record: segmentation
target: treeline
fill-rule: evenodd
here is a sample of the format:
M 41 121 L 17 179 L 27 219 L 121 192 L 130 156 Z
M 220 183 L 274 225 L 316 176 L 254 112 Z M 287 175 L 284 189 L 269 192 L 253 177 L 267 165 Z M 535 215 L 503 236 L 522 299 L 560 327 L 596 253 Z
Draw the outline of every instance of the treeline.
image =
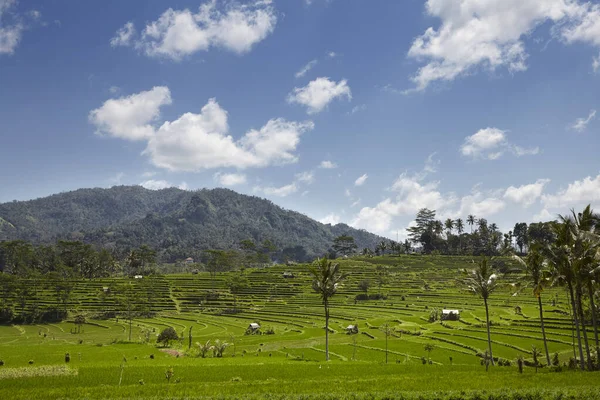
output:
M 447 219 L 443 221 L 436 219 L 436 211 L 425 208 L 418 211 L 415 221 L 415 225 L 408 228 L 408 238 L 403 242 L 397 242 L 392 240 L 379 242 L 374 248 L 365 248 L 361 251 L 363 255 L 404 254 L 408 254 L 416 251 L 426 254 L 489 256 L 494 256 L 516 251 L 521 254 L 525 253 L 532 242 L 548 244 L 553 242 L 556 238 L 553 228 L 555 222 L 525 223 L 516 223 L 513 230 L 504 233 L 500 231 L 496 223 L 490 223 L 484 218 L 477 218 L 473 215 L 468 215 L 466 219 Z

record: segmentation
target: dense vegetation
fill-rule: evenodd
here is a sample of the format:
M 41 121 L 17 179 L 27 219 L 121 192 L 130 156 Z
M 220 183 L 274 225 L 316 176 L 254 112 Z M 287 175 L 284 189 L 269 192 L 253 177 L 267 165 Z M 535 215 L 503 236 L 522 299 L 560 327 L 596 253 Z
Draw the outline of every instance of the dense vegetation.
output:
M 147 245 L 157 250 L 158 260 L 165 262 L 173 262 L 190 257 L 198 259 L 202 250 L 211 249 L 239 249 L 239 244 L 244 240 L 249 239 L 256 243 L 272 242 L 278 251 L 274 258 L 282 260 L 285 256 L 300 261 L 308 261 L 327 252 L 335 237 L 346 233 L 353 236 L 359 246 L 373 248 L 382 238 L 362 230 L 357 230 L 343 224 L 333 226 L 322 224 L 296 212 L 285 210 L 264 199 L 239 194 L 227 189 L 188 191 L 172 188 L 154 191 L 137 186 L 120 186 L 109 189 L 83 189 L 34 200 L 0 204 L 0 241 L 20 239 L 36 244 L 54 244 L 57 239 L 79 241 L 109 250 L 119 258 L 126 256 L 132 249 Z

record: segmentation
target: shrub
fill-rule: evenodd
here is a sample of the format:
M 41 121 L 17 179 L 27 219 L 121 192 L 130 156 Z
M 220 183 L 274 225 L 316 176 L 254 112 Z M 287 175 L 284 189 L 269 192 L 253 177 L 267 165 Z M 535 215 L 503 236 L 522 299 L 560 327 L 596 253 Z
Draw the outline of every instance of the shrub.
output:
M 2 360 L 0 360 L 0 366 L 4 366 L 4 361 Z
M 66 352 L 68 353 L 65 353 L 65 362 L 68 363 L 70 362 L 70 353 Z
M 28 364 L 29 362 L 29 365 L 33 365 L 34 364 L 34 360 L 29 360 Z
M 163 347 L 167 347 L 169 346 L 171 341 L 180 339 L 177 333 L 174 328 L 170 327 L 167 327 L 160 333 L 157 339 L 157 343 L 161 343 L 165 346 Z
M 155 358 L 154 354 L 152 354 L 148 357 L 150 357 L 150 359 L 154 359 Z

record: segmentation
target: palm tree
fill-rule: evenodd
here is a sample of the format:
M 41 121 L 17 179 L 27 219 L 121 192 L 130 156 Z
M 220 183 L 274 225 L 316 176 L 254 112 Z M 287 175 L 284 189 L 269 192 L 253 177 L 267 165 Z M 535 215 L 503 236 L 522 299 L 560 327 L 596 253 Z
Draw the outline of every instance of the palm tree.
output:
M 467 218 L 467 224 L 470 225 L 471 231 L 472 234 L 472 228 L 475 223 L 476 223 L 476 219 L 474 215 L 470 214 Z
M 487 258 L 483 257 L 477 264 L 475 269 L 468 271 L 462 271 L 465 275 L 461 282 L 464 287 L 469 291 L 483 299 L 485 308 L 489 355 L 492 365 L 494 365 L 493 353 L 492 352 L 490 327 L 488 301 L 489 297 L 495 290 L 498 286 L 497 279 L 498 275 L 494 273 L 493 268 L 489 264 Z
M 579 324 L 580 320 L 575 296 L 574 283 L 576 278 L 571 256 L 571 252 L 573 245 L 573 238 L 571 226 L 574 223 L 569 219 L 561 216 L 561 223 L 557 223 L 553 225 L 553 229 L 556 236 L 555 242 L 542 248 L 543 254 L 547 263 L 552 269 L 555 283 L 562 284 L 567 287 L 573 320 L 576 330 L 581 369 L 585 370 L 585 363 L 581 338 L 581 332 Z
M 383 256 L 384 254 L 385 256 L 385 252 L 387 248 L 387 246 L 386 242 L 382 240 L 379 244 L 378 246 Z
M 449 238 L 454 227 L 454 222 L 452 219 L 448 218 L 445 222 L 444 224 L 447 231 L 447 238 Z
M 329 344 L 328 340 L 329 334 L 329 319 L 330 315 L 329 310 L 329 299 L 335 295 L 341 282 L 348 276 L 342 273 L 338 263 L 334 264 L 325 257 L 313 263 L 309 270 L 313 278 L 312 287 L 315 292 L 320 295 L 324 306 L 325 314 L 326 349 L 326 360 L 329 361 Z
M 460 218 L 459 218 L 455 221 L 455 225 L 459 238 L 459 246 L 460 250 L 459 251 L 459 255 L 462 251 L 462 234 L 464 230 L 463 220 Z
M 537 245 L 532 245 L 530 249 L 529 253 L 525 259 L 513 254 L 513 258 L 523 267 L 524 276 L 522 278 L 525 287 L 532 287 L 534 296 L 538 299 L 541 328 L 545 352 L 548 364 L 551 365 L 551 360 L 549 354 L 544 324 L 542 302 L 541 296 L 545 286 L 549 283 L 549 274 L 544 264 L 544 259 L 542 255 L 539 251 Z

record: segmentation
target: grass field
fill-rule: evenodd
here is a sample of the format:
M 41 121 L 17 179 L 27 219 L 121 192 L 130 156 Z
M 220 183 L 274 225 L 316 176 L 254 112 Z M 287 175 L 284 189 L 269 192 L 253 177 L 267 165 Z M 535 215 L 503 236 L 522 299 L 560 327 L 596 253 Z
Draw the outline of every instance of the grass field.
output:
M 222 311 L 232 308 L 234 299 L 224 285 L 226 274 L 218 275 L 214 282 L 208 274 L 159 276 L 151 281 L 153 319 L 134 319 L 132 326 L 132 343 L 128 343 L 128 322 L 122 319 L 88 320 L 80 333 L 71 333 L 75 325 L 70 322 L 42 325 L 0 326 L 0 399 L 68 398 L 264 398 L 470 398 L 491 399 L 600 398 L 600 372 L 553 371 L 548 368 L 525 368 L 524 374 L 519 374 L 515 361 L 519 355 L 531 360 L 531 346 L 543 349 L 536 299 L 527 292 L 515 298 L 507 288 L 493 295 L 490 304 L 494 356 L 511 361 L 513 365 L 491 367 L 487 373 L 479 355 L 486 349 L 485 312 L 480 299 L 462 290 L 455 284 L 459 268 L 468 267 L 471 259 L 459 257 L 402 256 L 341 260 L 343 270 L 351 275 L 333 299 L 330 342 L 331 362 L 325 362 L 325 343 L 323 309 L 317 296 L 311 292 L 309 275 L 305 265 L 279 266 L 245 272 L 250 284 L 236 299 L 241 313 L 226 315 Z M 562 365 L 573 356 L 571 327 L 564 290 L 557 288 L 543 293 L 550 354 L 558 353 Z M 78 281 L 70 308 L 91 314 L 117 306 L 109 299 L 100 300 L 98 293 L 112 280 Z M 365 279 L 375 281 L 377 264 L 387 264 L 390 274 L 388 283 L 380 287 L 385 300 L 355 301 L 359 282 Z M 230 343 L 222 358 L 196 356 L 196 343 L 218 340 Z M 156 334 L 170 325 L 184 338 L 165 349 L 156 345 Z M 429 322 L 429 314 L 436 308 L 460 309 L 461 321 Z M 243 335 L 250 322 L 259 322 L 263 329 L 274 328 L 274 335 Z M 347 335 L 344 327 L 358 323 L 360 334 Z M 188 333 L 191 326 L 194 345 L 188 350 Z M 219 297 L 207 301 L 206 295 L 214 289 Z M 387 365 L 385 324 L 393 328 L 387 340 Z M 150 343 L 144 343 L 144 332 L 150 331 Z M 293 271 L 295 277 L 287 280 L 282 274 Z M 426 343 L 435 346 L 429 355 L 425 348 Z M 378 293 L 380 289 L 375 285 L 369 293 Z M 70 354 L 70 362 L 65 364 L 65 352 Z M 172 372 L 172 379 L 166 380 L 167 370 Z

